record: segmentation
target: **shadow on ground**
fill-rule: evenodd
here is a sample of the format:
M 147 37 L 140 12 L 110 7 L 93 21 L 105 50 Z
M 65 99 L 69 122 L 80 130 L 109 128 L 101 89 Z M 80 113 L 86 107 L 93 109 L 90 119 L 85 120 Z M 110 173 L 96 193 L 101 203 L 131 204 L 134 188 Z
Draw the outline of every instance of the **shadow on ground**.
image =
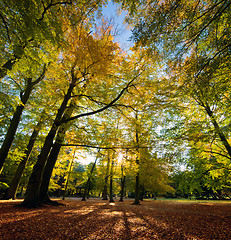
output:
M 142 202 L 142 206 L 131 205 L 132 201 L 110 203 L 100 200 L 90 200 L 83 202 L 78 199 L 61 201 L 67 205 L 63 206 L 47 206 L 37 209 L 17 208 L 13 202 L 8 202 L 0 203 L 0 223 L 1 227 L 0 234 L 0 239 L 5 240 L 24 239 L 105 239 L 119 239 L 123 240 L 130 239 L 196 239 L 231 239 L 231 204 L 184 204 L 156 201 Z

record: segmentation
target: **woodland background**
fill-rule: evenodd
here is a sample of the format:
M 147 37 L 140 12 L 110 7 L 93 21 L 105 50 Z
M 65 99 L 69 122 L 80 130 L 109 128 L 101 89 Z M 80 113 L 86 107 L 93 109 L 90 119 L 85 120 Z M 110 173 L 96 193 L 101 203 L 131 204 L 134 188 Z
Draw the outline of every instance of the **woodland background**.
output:
M 230 199 L 231 193 L 231 151 L 230 140 L 231 118 L 230 113 L 231 103 L 230 99 L 231 13 L 229 0 L 183 1 L 175 0 L 153 1 L 115 0 L 119 11 L 127 11 L 126 23 L 132 31 L 131 41 L 133 46 L 129 49 L 123 49 L 115 39 L 120 32 L 113 20 L 102 16 L 102 7 L 108 3 L 102 0 L 65 1 L 53 0 L 0 0 L 0 51 L 0 169 L 0 189 L 2 198 L 24 197 L 23 206 L 37 206 L 51 201 L 48 195 L 63 195 L 87 197 L 87 195 L 107 197 L 108 193 L 112 202 L 114 195 L 134 197 L 137 205 L 142 197 L 155 197 L 160 196 L 217 199 Z M 79 161 L 83 158 L 90 158 L 94 161 L 87 165 Z

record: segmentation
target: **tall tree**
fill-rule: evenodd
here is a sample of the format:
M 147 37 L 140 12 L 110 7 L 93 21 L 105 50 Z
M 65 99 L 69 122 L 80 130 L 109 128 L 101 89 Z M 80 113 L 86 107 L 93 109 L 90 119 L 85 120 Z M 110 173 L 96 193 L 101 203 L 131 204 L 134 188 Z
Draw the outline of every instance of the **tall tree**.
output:
M 136 205 L 140 205 L 140 201 L 139 203 L 140 197 L 140 171 L 139 173 L 140 165 L 140 129 L 141 127 L 139 122 L 137 110 L 135 113 L 135 141 L 134 139 L 136 146 L 136 166 L 137 172 L 136 170 L 135 185 L 135 200 L 133 204 Z
M 44 115 L 43 113 L 40 119 L 34 129 L 27 146 L 24 153 L 25 153 L 25 155 L 19 164 L 15 173 L 12 181 L 9 187 L 7 195 L 7 198 L 11 199 L 9 198 L 15 199 L 18 186 L 23 172 L 31 154 L 33 147 L 40 131 L 41 130 L 44 123 Z
M 109 192 L 109 202 L 114 202 L 113 195 L 113 183 L 114 171 L 115 159 L 114 161 L 115 154 L 113 151 L 111 163 L 110 173 L 110 177 Z
M 91 167 L 91 168 L 87 181 L 85 185 L 84 192 L 82 197 L 82 201 L 86 201 L 87 194 L 89 193 L 90 183 L 90 182 L 92 178 L 93 173 L 98 159 L 98 157 L 96 154 L 95 160 Z
M 109 150 L 107 154 L 107 159 L 106 170 L 104 178 L 104 182 L 102 194 L 102 200 L 108 200 L 108 179 L 110 175 L 109 176 L 110 164 L 110 159 Z
M 95 38 L 93 37 L 83 29 L 79 29 L 82 31 L 76 40 L 79 41 L 79 48 L 76 49 L 76 42 L 74 48 L 69 51 L 74 55 L 66 53 L 69 60 L 72 65 L 70 73 L 70 82 L 62 103 L 59 109 L 52 126 L 47 136 L 38 158 L 38 160 L 33 169 L 27 189 L 25 199 L 22 205 L 27 206 L 35 206 L 40 204 L 39 197 L 39 193 L 44 166 L 46 166 L 47 158 L 53 145 L 53 140 L 61 124 L 86 116 L 97 114 L 111 107 L 115 102 L 119 100 L 125 91 L 140 74 L 139 73 L 129 81 L 116 97 L 104 106 L 96 110 L 78 114 L 68 119 L 63 119 L 63 115 L 71 98 L 74 97 L 73 92 L 79 84 L 79 89 L 84 88 L 88 83 L 92 79 L 100 77 L 112 65 L 115 55 L 114 53 L 117 47 L 107 35 L 103 32 L 103 35 L 96 33 Z M 101 48 L 93 48 L 94 43 L 97 47 L 101 44 Z M 87 47 L 92 44 L 92 49 Z M 97 71 L 102 68 L 102 73 Z M 82 94 L 77 93 L 77 96 L 82 96 Z
M 43 171 L 43 175 L 42 177 L 41 184 L 39 192 L 39 198 L 41 203 L 49 203 L 51 202 L 48 196 L 48 190 L 49 184 L 53 169 L 57 160 L 61 148 L 61 144 L 63 143 L 65 137 L 66 131 L 67 131 L 70 124 L 66 122 L 66 124 L 61 125 L 57 133 L 57 135 L 53 146 L 49 154 L 48 159 Z M 74 110 L 74 102 L 73 100 L 65 111 L 63 118 L 64 119 L 70 118 Z
M 11 147 L 17 128 L 21 118 L 22 113 L 33 89 L 35 85 L 42 81 L 45 75 L 46 69 L 46 65 L 44 65 L 43 69 L 40 75 L 37 79 L 33 81 L 31 77 L 26 79 L 26 84 L 25 89 L 21 91 L 20 96 L 21 103 L 18 105 L 16 109 L 7 132 L 3 143 L 0 149 L 0 173 L 2 172 L 3 166 L 6 159 L 9 151 Z
M 221 1 L 211 0 L 205 1 L 177 1 L 167 0 L 165 1 L 156 1 L 140 2 L 140 5 L 136 4 L 131 8 L 132 1 L 124 1 L 124 6 L 130 8 L 131 12 L 131 21 L 136 22 L 133 32 L 133 38 L 139 46 L 146 46 L 154 62 L 161 59 L 166 63 L 166 72 L 178 87 L 179 95 L 184 95 L 181 97 L 190 97 L 194 99 L 201 108 L 200 109 L 205 111 L 210 119 L 218 136 L 226 149 L 227 153 L 230 156 L 231 147 L 229 141 L 229 136 L 223 130 L 230 118 L 228 109 L 230 109 L 229 103 L 230 93 L 230 23 L 230 15 L 231 1 Z M 223 114 L 227 120 L 222 122 L 220 116 Z

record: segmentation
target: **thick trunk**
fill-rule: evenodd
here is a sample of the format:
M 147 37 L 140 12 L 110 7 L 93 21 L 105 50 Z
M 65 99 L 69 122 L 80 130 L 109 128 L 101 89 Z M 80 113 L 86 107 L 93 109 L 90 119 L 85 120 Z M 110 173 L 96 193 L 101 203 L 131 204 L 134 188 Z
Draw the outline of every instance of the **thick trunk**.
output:
M 139 203 L 140 197 L 140 190 L 139 175 L 139 171 L 136 176 L 135 192 L 135 200 L 133 204 L 134 205 L 140 205 L 140 201 Z
M 72 91 L 75 85 L 74 84 L 70 84 L 67 94 L 66 94 L 62 103 L 59 109 L 53 124 L 46 138 L 43 146 L 37 160 L 36 164 L 35 164 L 31 175 L 29 181 L 25 196 L 25 198 L 21 205 L 23 206 L 30 207 L 35 207 L 41 205 L 39 194 L 41 183 L 42 180 L 44 167 L 47 161 L 47 159 L 53 145 L 53 139 L 54 139 L 59 127 L 60 123 L 61 120 L 65 110 L 66 110 L 68 101 L 70 100 Z
M 61 145 L 59 144 L 63 143 L 65 136 L 65 134 L 68 128 L 69 124 L 67 123 L 60 126 L 57 136 L 54 144 L 47 160 L 44 170 L 40 188 L 39 197 L 40 201 L 43 203 L 47 203 L 48 196 L 47 192 L 48 192 L 49 185 L 51 176 L 52 176 L 52 172 L 54 168 L 56 162 L 61 148 Z M 74 108 L 71 104 L 70 106 L 65 112 L 63 116 L 63 119 L 69 118 L 71 116 L 74 109 Z
M 224 134 L 218 124 L 212 111 L 208 105 L 204 107 L 206 108 L 205 109 L 211 120 L 214 126 L 216 132 L 219 136 L 230 157 L 231 157 L 231 147 Z
M 88 195 L 90 188 L 89 190 L 90 184 L 90 183 L 94 169 L 95 169 L 95 167 L 97 160 L 97 156 L 94 163 L 92 166 L 89 177 L 88 178 L 84 191 L 82 199 L 82 201 L 86 201 L 87 193 Z
M 16 132 L 17 128 L 19 124 L 24 107 L 28 100 L 30 95 L 33 88 L 33 83 L 30 81 L 28 81 L 27 84 L 24 94 L 21 97 L 22 104 L 18 105 L 12 119 L 9 127 L 7 132 L 3 143 L 0 149 L 0 174 L 1 174 L 3 167 L 4 164 L 8 154 L 13 142 Z
M 113 178 L 111 175 L 110 180 L 110 192 L 109 196 L 110 196 L 109 202 L 114 202 L 113 195 Z
M 123 202 L 124 192 L 125 188 L 126 176 L 122 176 L 121 181 L 121 191 L 120 200 L 118 201 Z
M 32 173 L 30 177 L 26 192 L 24 202 L 20 205 L 31 207 L 35 207 L 39 205 L 40 205 L 39 196 L 39 192 L 41 181 L 44 166 L 46 162 L 47 157 L 53 144 L 53 139 L 55 135 L 58 128 L 54 123 L 54 125 L 46 138 L 44 145 L 41 152 L 38 157 L 38 159 L 35 165 L 34 165 Z
M 46 203 L 48 190 L 51 176 L 56 162 L 61 148 L 60 144 L 59 146 L 55 141 L 55 143 L 49 155 L 46 165 L 44 169 L 43 175 L 40 188 L 39 195 L 40 202 L 45 203 Z
M 31 136 L 28 144 L 25 150 L 25 155 L 22 160 L 19 164 L 9 188 L 8 193 L 7 195 L 8 199 L 15 199 L 16 192 L 20 181 L 21 177 L 31 153 L 35 142 L 37 138 L 38 134 L 42 127 L 43 121 L 44 121 L 42 116 L 35 128 Z
M 108 200 L 107 195 L 108 195 L 107 192 L 107 186 L 108 176 L 106 176 L 105 179 L 104 188 L 103 189 L 102 196 L 102 200 Z

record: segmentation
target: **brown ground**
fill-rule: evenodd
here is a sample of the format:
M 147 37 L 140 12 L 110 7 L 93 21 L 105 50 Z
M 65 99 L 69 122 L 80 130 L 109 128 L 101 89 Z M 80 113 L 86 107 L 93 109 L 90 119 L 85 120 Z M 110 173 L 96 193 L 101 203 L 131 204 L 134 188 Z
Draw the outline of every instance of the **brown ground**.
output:
M 167 201 L 143 201 L 141 206 L 137 206 L 131 205 L 132 200 L 126 200 L 122 203 L 118 202 L 110 203 L 100 200 L 90 200 L 83 202 L 78 199 L 74 200 L 68 200 L 62 201 L 67 206 L 47 206 L 37 209 L 28 209 L 15 207 L 15 202 L 5 201 L 0 201 L 0 240 L 9 240 L 20 239 L 24 240 L 31 239 L 39 239 L 43 240 L 52 239 L 100 239 L 104 240 L 111 239 L 122 240 L 131 239 L 177 239 L 194 239 L 198 240 L 205 239 L 219 239 L 226 240 L 231 239 L 231 203 L 187 203 Z

